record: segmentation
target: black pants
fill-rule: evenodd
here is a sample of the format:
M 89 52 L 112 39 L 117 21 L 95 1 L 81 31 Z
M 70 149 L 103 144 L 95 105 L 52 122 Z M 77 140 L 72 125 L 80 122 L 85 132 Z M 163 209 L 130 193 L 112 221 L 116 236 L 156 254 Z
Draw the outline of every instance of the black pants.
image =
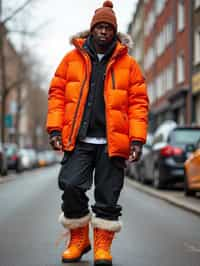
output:
M 88 202 L 89 200 L 85 192 L 92 187 L 93 181 L 93 171 L 94 173 L 94 183 L 95 187 L 94 194 L 95 203 L 92 207 L 92 210 L 95 214 L 98 217 L 109 220 L 118 220 L 118 218 L 121 214 L 121 206 L 117 204 L 124 181 L 124 158 L 115 157 L 111 159 L 108 156 L 107 145 L 101 144 L 91 144 L 80 142 L 78 142 L 75 148 L 72 152 L 65 152 L 62 162 L 61 161 L 62 166 L 59 175 L 59 188 L 64 191 L 62 198 L 62 209 L 66 218 L 81 218 L 89 213 Z

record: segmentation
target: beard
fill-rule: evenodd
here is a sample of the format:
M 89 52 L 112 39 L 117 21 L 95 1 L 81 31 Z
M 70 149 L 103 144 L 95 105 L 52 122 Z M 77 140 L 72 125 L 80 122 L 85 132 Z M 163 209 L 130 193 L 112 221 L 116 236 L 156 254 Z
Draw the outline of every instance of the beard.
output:
M 109 39 L 101 40 L 101 38 L 97 36 L 93 36 L 93 39 L 96 44 L 100 47 L 104 48 L 109 46 L 113 41 L 113 37 L 112 39 Z

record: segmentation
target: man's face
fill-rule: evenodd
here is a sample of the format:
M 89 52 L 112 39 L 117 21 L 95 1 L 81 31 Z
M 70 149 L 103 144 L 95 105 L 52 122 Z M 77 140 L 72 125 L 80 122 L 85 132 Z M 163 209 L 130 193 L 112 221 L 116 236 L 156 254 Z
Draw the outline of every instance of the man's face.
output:
M 108 23 L 99 23 L 93 28 L 92 33 L 94 40 L 95 41 L 97 45 L 102 46 L 104 47 L 109 45 L 112 41 L 115 34 L 115 32 L 112 26 Z

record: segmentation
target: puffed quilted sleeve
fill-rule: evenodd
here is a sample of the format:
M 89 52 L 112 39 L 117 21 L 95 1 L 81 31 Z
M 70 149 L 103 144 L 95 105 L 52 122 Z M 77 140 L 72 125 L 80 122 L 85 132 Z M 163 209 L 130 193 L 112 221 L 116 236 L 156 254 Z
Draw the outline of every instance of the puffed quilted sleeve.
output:
M 59 65 L 56 71 L 54 76 L 51 81 L 48 93 L 48 111 L 46 125 L 47 132 L 50 133 L 53 131 L 61 131 L 63 126 L 64 113 L 65 89 L 66 84 L 67 68 L 68 65 L 67 56 L 65 56 Z
M 129 136 L 131 141 L 137 140 L 142 142 L 145 143 L 146 141 L 147 130 L 148 124 L 148 115 L 149 101 L 148 99 L 146 83 L 139 66 L 136 61 L 132 59 L 130 70 L 129 93 L 128 91 L 129 107 L 128 111 L 129 123 Z

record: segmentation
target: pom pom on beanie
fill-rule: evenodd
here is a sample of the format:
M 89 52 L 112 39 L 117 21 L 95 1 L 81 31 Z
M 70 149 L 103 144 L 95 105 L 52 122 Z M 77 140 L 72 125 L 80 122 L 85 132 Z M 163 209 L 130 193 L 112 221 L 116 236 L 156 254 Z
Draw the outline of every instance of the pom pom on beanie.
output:
M 108 7 L 113 8 L 113 3 L 110 1 L 106 1 L 103 3 L 103 7 Z

